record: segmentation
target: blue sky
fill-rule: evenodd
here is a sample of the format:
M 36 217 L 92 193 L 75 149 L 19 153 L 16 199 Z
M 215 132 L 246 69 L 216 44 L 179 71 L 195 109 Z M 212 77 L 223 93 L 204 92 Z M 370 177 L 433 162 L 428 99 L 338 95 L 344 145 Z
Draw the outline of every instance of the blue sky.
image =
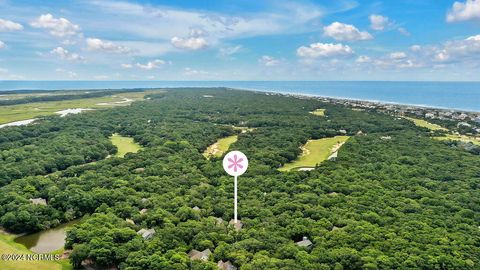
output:
M 449 1 L 445 0 L 361 1 L 348 0 L 332 1 L 241 1 L 184 1 L 123 1 L 101 0 L 67 1 L 0 0 L 0 79 L 5 80 L 261 80 L 480 80 L 480 0 Z

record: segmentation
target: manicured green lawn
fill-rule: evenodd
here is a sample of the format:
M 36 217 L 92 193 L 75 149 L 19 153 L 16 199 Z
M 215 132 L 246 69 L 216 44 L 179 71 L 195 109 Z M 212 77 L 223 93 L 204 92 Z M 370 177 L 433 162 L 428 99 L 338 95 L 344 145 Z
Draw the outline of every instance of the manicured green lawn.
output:
M 69 261 L 70 260 L 65 259 L 56 261 L 49 261 L 43 260 L 39 261 L 31 260 L 32 261 L 21 260 L 13 261 L 0 259 L 0 269 L 17 270 L 69 270 L 73 269 Z M 7 234 L 0 232 L 0 254 L 34 254 L 22 245 L 14 242 L 13 240 L 15 236 Z
M 439 125 L 431 123 L 422 119 L 411 118 L 409 117 L 404 117 L 407 119 L 414 122 L 415 125 L 420 127 L 424 127 L 429 129 L 433 131 L 438 130 L 442 130 L 447 131 L 449 130 Z
M 319 116 L 325 116 L 325 109 L 316 109 L 315 111 L 311 112 L 313 114 Z
M 434 139 L 439 140 L 450 140 L 457 141 L 470 142 L 476 145 L 480 146 L 480 138 L 476 137 L 467 136 L 465 135 L 461 135 L 447 134 L 446 136 L 440 137 L 434 137 Z
M 118 152 L 114 156 L 120 157 L 124 157 L 126 153 L 134 153 L 138 152 L 142 147 L 139 144 L 135 143 L 133 138 L 127 137 L 122 136 L 118 134 L 113 134 L 110 138 L 111 141 L 113 145 L 114 145 L 118 148 Z
M 335 146 L 341 144 L 345 142 L 349 139 L 349 136 L 334 136 L 336 137 L 314 140 L 310 140 L 304 145 L 303 150 L 303 154 L 296 160 L 290 163 L 286 164 L 278 170 L 283 171 L 289 171 L 293 169 L 306 168 L 310 168 L 314 167 L 318 164 L 327 159 L 334 151 Z
M 217 142 L 211 145 L 207 148 L 203 154 L 206 158 L 210 158 L 212 156 L 221 157 L 229 149 L 230 145 L 237 141 L 238 140 L 238 136 L 237 135 L 234 135 L 219 139 Z

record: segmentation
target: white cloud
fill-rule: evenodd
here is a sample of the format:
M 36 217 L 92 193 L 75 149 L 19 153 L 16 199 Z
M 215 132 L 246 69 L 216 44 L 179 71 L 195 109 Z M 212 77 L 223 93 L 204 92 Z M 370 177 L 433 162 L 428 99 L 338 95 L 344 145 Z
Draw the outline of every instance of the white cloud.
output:
M 210 74 L 206 71 L 193 69 L 189 67 L 186 67 L 184 70 L 184 75 L 189 76 L 206 75 Z
M 172 45 L 178 48 L 185 49 L 194 50 L 198 50 L 207 47 L 208 44 L 205 38 L 201 37 L 193 37 L 185 38 L 173 37 L 171 40 Z
M 480 35 L 475 35 L 477 36 L 471 36 L 465 39 L 468 41 L 480 41 Z
M 59 73 L 62 73 L 68 76 L 68 78 L 73 79 L 74 79 L 78 78 L 78 74 L 72 71 L 68 71 L 61 68 L 57 68 L 55 71 Z
M 418 45 L 412 45 L 410 48 L 411 51 L 416 52 L 420 51 L 422 48 L 422 46 Z
M 167 63 L 163 60 L 157 59 L 156 60 L 150 61 L 145 64 L 137 63 L 136 66 L 142 69 L 149 70 L 151 70 L 157 68 L 161 65 L 163 65 Z
M 9 70 L 5 68 L 0 68 L 0 79 L 5 80 L 21 80 L 25 79 L 25 77 L 20 75 L 12 74 L 11 74 Z
M 62 47 L 58 47 L 49 52 L 52 53 L 50 54 L 57 55 L 60 59 L 64 60 L 73 61 L 84 61 L 84 58 L 76 53 L 71 53 L 67 50 Z
M 396 30 L 400 31 L 398 32 L 405 36 L 409 36 L 411 35 L 409 31 L 402 27 L 400 27 Z
M 171 43 L 174 47 L 182 49 L 195 50 L 197 50 L 205 48 L 208 46 L 208 43 L 204 36 L 205 34 L 202 30 L 196 29 L 191 29 L 191 30 L 188 37 L 184 38 L 178 37 L 176 36 L 171 39 Z
M 276 59 L 273 57 L 267 55 L 263 55 L 258 61 L 263 65 L 267 67 L 271 67 L 276 66 L 280 64 L 280 60 Z
M 97 75 L 93 77 L 95 80 L 105 80 L 109 79 L 109 76 L 105 75 Z
M 224 47 L 219 49 L 218 56 L 222 58 L 226 58 L 231 56 L 239 52 L 242 48 L 241 44 L 236 46 L 228 47 Z
M 312 43 L 308 47 L 302 46 L 297 49 L 297 55 L 301 57 L 308 58 L 321 58 L 336 57 L 349 56 L 355 53 L 348 45 L 327 43 Z
M 72 40 L 66 39 L 68 40 L 64 40 L 60 43 L 62 43 L 62 45 L 74 45 L 78 42 L 74 40 Z
M 323 28 L 325 36 L 329 36 L 336 40 L 343 41 L 347 41 L 368 40 L 374 38 L 371 34 L 365 31 L 361 32 L 355 26 L 338 22 L 335 22 L 330 25 Z
M 405 59 L 407 56 L 405 52 L 392 52 L 391 54 L 390 52 L 389 58 L 395 60 Z
M 475 35 L 459 40 L 451 40 L 439 45 L 414 45 L 409 48 L 409 52 L 393 52 L 381 58 L 373 60 L 373 64 L 378 67 L 385 68 L 445 68 L 451 66 L 460 69 L 464 66 L 470 69 L 480 67 L 480 35 Z
M 21 24 L 13 22 L 8 20 L 0 19 L 0 32 L 5 32 L 22 30 L 23 28 L 23 26 Z
M 125 69 L 129 69 L 133 67 L 133 65 L 131 64 L 121 64 L 121 68 Z
M 243 14 L 238 14 L 214 12 L 204 10 L 182 9 L 163 5 L 141 4 L 124 1 L 98 0 L 88 1 L 89 5 L 104 16 L 96 21 L 99 27 L 104 27 L 105 31 L 109 31 L 129 36 L 144 37 L 150 39 L 172 40 L 173 36 L 176 44 L 181 46 L 187 42 L 191 44 L 206 44 L 212 46 L 220 44 L 220 41 L 238 38 L 285 33 L 303 33 L 312 31 L 316 28 L 315 23 L 326 11 L 319 5 L 302 1 L 302 3 L 290 0 L 284 1 L 273 1 L 271 5 L 267 5 L 265 10 Z M 203 30 L 208 34 L 208 38 L 197 37 L 192 39 L 189 35 L 192 26 Z M 109 22 L 101 24 L 99 20 Z M 114 24 L 114 28 L 109 26 Z M 190 47 L 200 47 L 195 45 Z
M 50 14 L 44 14 L 29 24 L 32 25 L 30 26 L 37 28 L 47 29 L 51 35 L 58 37 L 64 37 L 76 35 L 80 30 L 79 26 L 72 23 L 68 20 L 64 18 L 58 18 L 60 19 L 55 18 Z
M 103 40 L 96 38 L 87 38 L 86 42 L 87 44 L 87 50 L 94 51 L 103 51 L 107 52 L 123 54 L 130 53 L 131 49 L 127 47 L 114 44 L 113 42 Z
M 447 13 L 447 17 L 446 18 L 447 22 L 454 22 L 472 20 L 476 19 L 479 20 L 480 18 L 480 0 L 468 0 L 464 3 L 460 2 L 454 2 L 454 3 L 451 10 Z
M 358 63 L 368 63 L 372 62 L 371 58 L 367 56 L 362 55 L 358 57 L 355 62 Z
M 480 54 L 480 34 L 475 36 L 471 36 L 463 40 L 457 40 L 449 41 L 444 44 L 442 48 L 436 48 L 432 49 L 436 52 L 435 56 L 435 60 L 442 62 L 450 62 L 469 61 L 473 61 L 478 62 Z
M 0 49 L 2 49 L 6 48 L 6 44 L 2 41 L 0 41 Z
M 373 14 L 369 16 L 370 24 L 370 28 L 374 30 L 380 31 L 385 29 L 390 23 L 390 21 L 388 17 L 376 14 Z

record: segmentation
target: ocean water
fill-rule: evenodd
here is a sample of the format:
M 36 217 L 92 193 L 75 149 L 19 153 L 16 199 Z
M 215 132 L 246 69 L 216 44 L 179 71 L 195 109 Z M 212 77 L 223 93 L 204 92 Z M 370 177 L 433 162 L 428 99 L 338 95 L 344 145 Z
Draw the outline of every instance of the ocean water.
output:
M 319 96 L 365 100 L 407 104 L 480 112 L 480 82 L 410 82 L 356 81 L 0 81 L 0 90 L 38 89 L 42 90 L 75 89 L 107 89 L 132 88 L 179 87 L 224 87 L 253 90 L 314 95 Z

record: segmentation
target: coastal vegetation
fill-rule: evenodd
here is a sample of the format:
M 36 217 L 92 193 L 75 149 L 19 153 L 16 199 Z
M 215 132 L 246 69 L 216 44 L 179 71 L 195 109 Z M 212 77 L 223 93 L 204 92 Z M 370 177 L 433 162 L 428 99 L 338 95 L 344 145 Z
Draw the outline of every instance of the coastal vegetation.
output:
M 225 89 L 191 89 L 170 89 L 164 92 L 148 94 L 145 100 L 122 106 L 64 117 L 48 116 L 32 126 L 0 128 L 0 226 L 13 233 L 29 233 L 47 229 L 81 217 L 82 221 L 68 230 L 65 248 L 72 250 L 70 261 L 75 268 L 83 262 L 91 262 L 98 268 L 116 267 L 129 270 L 158 269 L 217 269 L 217 261 L 229 261 L 241 269 L 477 269 L 480 265 L 480 156 L 433 139 L 431 132 L 415 125 L 409 120 L 371 111 L 356 111 L 344 106 L 325 103 L 320 100 Z M 223 171 L 221 158 L 205 159 L 202 153 L 219 139 L 238 134 L 238 140 L 229 146 L 245 153 L 249 159 L 249 169 L 239 180 L 239 216 L 243 226 L 239 231 L 228 224 L 233 215 L 233 180 Z M 302 156 L 301 146 L 312 140 L 332 139 L 337 136 L 351 137 L 341 148 L 335 162 L 321 162 L 311 171 L 282 172 L 278 169 Z M 114 133 L 134 139 L 144 149 L 121 158 L 104 158 L 117 152 L 109 138 Z M 206 260 L 191 261 L 188 254 L 193 250 L 211 250 Z M 329 117 L 321 117 L 308 113 L 324 107 Z M 255 132 L 240 133 L 231 126 L 247 126 Z M 147 238 L 137 233 L 143 229 L 155 231 Z M 310 246 L 297 245 L 305 236 L 312 242 Z M 31 199 L 45 199 L 45 204 L 34 204 Z
M 326 160 L 334 153 L 336 153 L 340 148 L 349 138 L 349 136 L 337 136 L 330 138 L 326 138 L 314 140 L 309 140 L 302 148 L 302 154 L 297 159 L 292 162 L 286 164 L 278 170 L 282 171 L 289 171 L 294 169 L 298 169 L 313 168 L 318 164 Z
M 480 146 L 480 137 L 476 136 L 471 133 L 466 133 L 470 135 L 459 134 L 462 130 L 457 129 L 458 125 L 454 124 L 449 124 L 455 132 L 439 125 L 435 123 L 431 123 L 423 119 L 418 119 L 407 117 L 405 117 L 409 120 L 413 121 L 416 125 L 420 127 L 424 127 L 432 131 L 443 131 L 443 133 L 436 134 L 442 136 L 434 136 L 433 139 L 443 141 L 455 141 L 467 143 L 470 143 L 474 145 Z M 440 122 L 444 124 L 454 121 L 438 121 L 436 122 Z M 469 131 L 471 130 L 466 130 Z M 464 133 L 466 132 L 461 132 Z
M 456 134 L 447 134 L 444 136 L 434 137 L 434 139 L 444 141 L 448 140 L 465 142 L 480 146 L 480 137 L 473 136 L 469 136 Z
M 128 153 L 137 153 L 141 148 L 141 146 L 135 142 L 133 138 L 122 136 L 116 133 L 110 137 L 110 139 L 112 143 L 117 149 L 117 151 L 115 155 L 117 157 L 123 157 Z
M 49 101 L 43 101 L 27 103 L 22 103 L 14 105 L 0 105 L 0 124 L 2 124 L 16 121 L 30 119 L 42 116 L 52 115 L 59 111 L 72 108 L 83 108 L 98 109 L 109 108 L 117 106 L 122 106 L 129 105 L 131 102 L 141 100 L 148 92 L 141 92 L 123 93 L 116 95 L 75 99 L 69 99 L 63 100 L 61 95 L 55 95 L 56 99 Z M 77 95 L 68 95 L 72 97 Z
M 420 127 L 423 127 L 433 131 L 441 130 L 442 131 L 448 131 L 448 129 L 441 126 L 437 124 L 431 123 L 423 119 L 412 118 L 410 117 L 404 117 L 407 119 L 413 122 L 414 122 L 414 124 Z

